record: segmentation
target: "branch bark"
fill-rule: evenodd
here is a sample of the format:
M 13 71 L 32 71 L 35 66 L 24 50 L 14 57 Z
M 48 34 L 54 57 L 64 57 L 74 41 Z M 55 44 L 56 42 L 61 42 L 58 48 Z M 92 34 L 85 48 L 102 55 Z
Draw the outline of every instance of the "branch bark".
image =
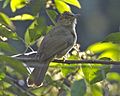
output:
M 116 65 L 120 65 L 120 62 L 119 61 L 115 61 L 103 60 L 64 60 L 66 61 L 62 60 L 55 59 L 51 62 L 61 63 L 66 64 L 82 64 L 80 63 L 85 64 L 98 64 L 111 65 L 109 64 Z M 39 61 L 36 57 L 35 59 L 36 52 L 28 52 L 30 53 L 20 54 L 13 56 L 12 57 L 25 63 L 26 65 L 32 67 L 39 66 L 42 64 L 39 64 Z

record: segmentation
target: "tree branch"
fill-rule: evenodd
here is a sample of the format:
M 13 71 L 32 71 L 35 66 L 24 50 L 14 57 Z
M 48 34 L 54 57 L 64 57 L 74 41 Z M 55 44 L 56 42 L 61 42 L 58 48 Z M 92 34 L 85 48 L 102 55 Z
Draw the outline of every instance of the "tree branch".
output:
M 14 79 L 13 77 L 8 74 L 6 74 L 7 81 L 8 80 L 10 80 L 13 86 L 17 88 L 23 93 L 24 93 L 28 96 L 37 96 L 31 92 L 26 88 L 22 86 L 19 85 L 18 80 Z
M 51 62 L 61 63 L 68 64 L 82 64 L 80 63 L 85 64 L 90 64 L 88 63 L 93 64 L 99 64 L 110 65 L 108 64 L 116 65 L 120 65 L 120 62 L 119 61 L 115 61 L 101 60 L 61 60 L 55 59 Z M 36 57 L 35 59 L 36 53 L 36 51 L 27 53 L 24 54 L 20 54 L 12 56 L 14 58 L 23 62 L 28 66 L 33 67 L 37 66 L 41 66 L 41 64 L 39 64 L 39 61 Z

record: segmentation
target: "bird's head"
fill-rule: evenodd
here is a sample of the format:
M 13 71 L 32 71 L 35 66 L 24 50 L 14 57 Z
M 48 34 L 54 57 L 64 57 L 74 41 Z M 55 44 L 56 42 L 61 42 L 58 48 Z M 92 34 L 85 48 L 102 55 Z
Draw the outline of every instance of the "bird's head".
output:
M 71 25 L 73 25 L 73 23 L 76 23 L 76 19 L 79 15 L 80 14 L 75 14 L 68 12 L 64 12 L 64 13 L 59 16 L 61 17 L 59 17 L 57 22 L 60 24 L 68 26 Z

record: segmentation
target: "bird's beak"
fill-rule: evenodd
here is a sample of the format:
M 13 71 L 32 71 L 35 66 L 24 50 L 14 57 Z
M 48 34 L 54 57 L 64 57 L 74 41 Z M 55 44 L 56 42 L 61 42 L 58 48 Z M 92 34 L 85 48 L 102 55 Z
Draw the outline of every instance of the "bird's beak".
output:
M 80 14 L 74 14 L 75 19 L 76 18 L 80 17 Z

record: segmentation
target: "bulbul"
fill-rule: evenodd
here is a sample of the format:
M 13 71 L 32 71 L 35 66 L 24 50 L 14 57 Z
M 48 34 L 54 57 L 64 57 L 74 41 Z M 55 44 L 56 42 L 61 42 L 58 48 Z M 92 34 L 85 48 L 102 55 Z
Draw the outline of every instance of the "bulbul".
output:
M 35 67 L 33 71 L 29 77 L 28 78 L 27 83 L 29 87 L 39 87 L 43 81 L 48 68 L 50 62 L 56 57 L 56 58 L 60 58 L 67 54 L 73 47 L 76 43 L 77 37 L 76 33 L 75 28 L 77 22 L 76 21 L 76 17 L 79 17 L 77 16 L 79 15 L 75 14 L 69 12 L 65 12 L 61 14 L 57 21 L 57 23 L 44 38 L 41 43 L 41 44 L 38 49 L 37 53 L 37 57 L 39 61 L 40 67 Z

